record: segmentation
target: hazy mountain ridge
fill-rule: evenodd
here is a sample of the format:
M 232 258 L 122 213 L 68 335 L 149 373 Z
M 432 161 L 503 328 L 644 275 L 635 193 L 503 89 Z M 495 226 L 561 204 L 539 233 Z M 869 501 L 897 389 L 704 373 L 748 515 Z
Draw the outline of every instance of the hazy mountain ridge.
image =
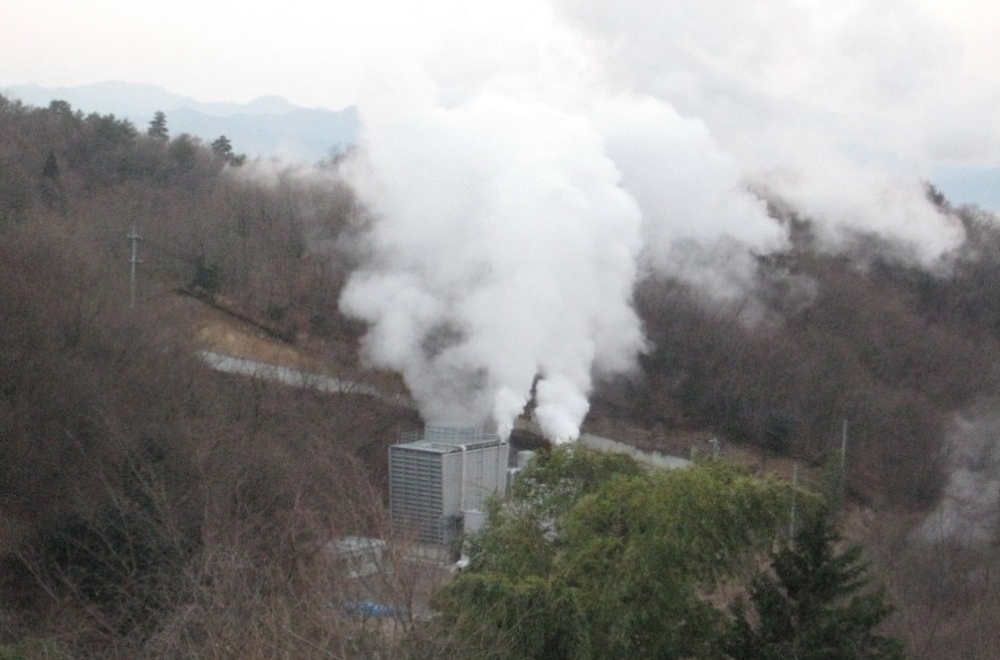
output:
M 290 161 L 317 161 L 356 143 L 361 125 L 355 107 L 348 107 L 336 111 L 323 108 L 301 108 L 278 96 L 263 96 L 244 104 L 224 102 L 204 103 L 192 98 L 172 93 L 155 85 L 118 82 L 107 82 L 71 87 L 47 88 L 32 84 L 1 87 L 0 93 L 34 106 L 45 107 L 53 100 L 63 100 L 84 113 L 112 114 L 130 121 L 143 131 L 157 110 L 166 113 L 170 135 L 188 133 L 209 142 L 224 134 L 231 140 L 234 150 L 252 157 L 277 158 Z
M 337 110 L 298 107 L 279 96 L 265 95 L 245 103 L 205 102 L 174 93 L 153 84 L 117 82 L 104 82 L 77 86 L 48 88 L 33 84 L 0 86 L 0 93 L 34 106 L 45 107 L 53 100 L 64 100 L 85 113 L 95 112 L 128 119 L 143 131 L 155 112 L 162 109 L 166 114 L 171 135 L 189 133 L 209 142 L 224 134 L 231 140 L 234 150 L 252 157 L 277 158 L 290 161 L 318 161 L 357 143 L 360 130 L 360 121 L 356 107 L 351 106 Z M 934 168 L 930 179 L 955 204 L 974 203 L 995 212 L 1000 212 L 1000 188 L 997 184 L 1000 168 L 967 166 L 940 166 Z

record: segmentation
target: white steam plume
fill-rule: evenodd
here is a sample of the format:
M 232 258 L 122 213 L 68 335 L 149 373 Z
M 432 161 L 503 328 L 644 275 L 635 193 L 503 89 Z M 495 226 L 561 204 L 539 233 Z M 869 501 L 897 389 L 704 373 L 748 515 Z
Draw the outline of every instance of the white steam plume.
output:
M 348 281 L 340 303 L 345 313 L 370 324 L 362 350 L 372 365 L 401 371 L 427 422 L 438 424 L 478 424 L 492 419 L 504 435 L 534 396 L 536 418 L 549 438 L 563 442 L 579 435 L 594 377 L 627 372 L 646 342 L 630 300 L 637 278 L 650 270 L 677 275 L 732 295 L 751 253 L 781 247 L 785 235 L 747 188 L 770 190 L 821 224 L 817 232 L 832 241 L 879 218 L 881 234 L 909 239 L 928 262 L 956 243 L 960 235 L 926 202 L 916 181 L 874 167 L 875 158 L 852 157 L 862 131 L 830 109 L 798 113 L 810 91 L 824 88 L 789 64 L 782 49 L 763 44 L 750 65 L 713 68 L 746 55 L 748 48 L 716 34 L 704 39 L 708 18 L 755 24 L 767 18 L 740 9 L 728 18 L 721 3 L 711 0 L 687 17 L 649 3 L 602 4 L 582 2 L 567 10 L 588 37 L 540 2 L 512 0 L 500 8 L 449 4 L 407 35 L 405 57 L 380 63 L 361 105 L 364 141 L 345 165 L 345 173 L 372 217 L 361 238 L 367 261 Z M 783 99 L 776 83 L 787 72 L 797 93 Z M 801 37 L 787 47 L 805 45 L 825 53 L 826 41 Z M 878 141 L 879 158 L 904 139 Z M 803 17 L 792 11 L 788 19 L 801 28 Z M 823 100 L 848 106 L 851 96 Z M 750 3 L 766 14 L 763 0 Z
M 636 202 L 619 185 L 619 172 L 604 152 L 602 139 L 591 123 L 556 106 L 533 99 L 485 93 L 453 108 L 411 103 L 366 117 L 366 142 L 348 174 L 375 219 L 366 238 L 375 259 L 351 278 L 341 299 L 344 311 L 371 323 L 364 350 L 372 363 L 402 372 L 428 423 L 479 424 L 492 415 L 501 433 L 507 433 L 528 402 L 535 380 L 536 416 L 547 436 L 557 440 L 575 439 L 588 408 L 587 400 L 594 371 L 618 372 L 629 368 L 644 339 L 630 302 L 641 244 L 640 213 Z
M 960 223 L 951 222 L 926 200 L 921 180 L 930 178 L 936 162 L 971 163 L 1000 158 L 1000 126 L 995 109 L 999 93 L 995 84 L 986 83 L 975 57 L 976 42 L 962 42 L 959 17 L 995 26 L 1000 13 L 977 0 L 956 0 L 952 3 L 888 0 L 870 3 L 786 0 L 703 0 L 695 4 L 631 0 L 609 3 L 598 0 L 556 0 L 566 17 L 603 45 L 615 79 L 631 89 L 668 101 L 684 115 L 699 118 L 750 183 L 792 205 L 801 216 L 813 219 L 825 247 L 836 250 L 856 231 L 873 232 L 908 245 L 922 264 L 930 264 L 963 240 Z

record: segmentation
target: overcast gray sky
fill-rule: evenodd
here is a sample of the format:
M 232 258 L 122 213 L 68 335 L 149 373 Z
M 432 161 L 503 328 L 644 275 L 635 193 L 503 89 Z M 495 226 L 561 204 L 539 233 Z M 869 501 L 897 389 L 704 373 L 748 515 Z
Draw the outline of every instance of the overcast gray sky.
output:
M 207 101 L 245 101 L 263 94 L 279 94 L 298 104 L 337 107 L 354 101 L 369 65 L 433 49 L 444 42 L 475 51 L 495 49 L 505 39 L 504 30 L 531 31 L 533 9 L 550 3 L 508 0 L 493 8 L 481 2 L 380 0 L 311 2 L 188 0 L 160 3 L 137 0 L 7 0 L 0 11 L 0 76 L 4 85 L 31 82 L 51 86 L 118 80 L 153 83 Z M 900 0 L 830 1 L 748 0 L 736 3 L 723 0 L 627 0 L 611 3 L 594 0 L 563 0 L 558 13 L 585 22 L 594 36 L 627 42 L 632 66 L 682 69 L 697 73 L 706 67 L 753 78 L 746 83 L 810 95 L 819 103 L 838 101 L 856 111 L 881 103 L 911 82 L 940 83 L 938 75 L 990 87 L 994 95 L 1000 75 L 1000 5 L 989 0 Z M 476 23 L 476 16 L 485 17 L 495 32 L 492 39 L 458 41 L 449 31 Z M 465 58 L 469 53 L 452 51 L 452 57 Z

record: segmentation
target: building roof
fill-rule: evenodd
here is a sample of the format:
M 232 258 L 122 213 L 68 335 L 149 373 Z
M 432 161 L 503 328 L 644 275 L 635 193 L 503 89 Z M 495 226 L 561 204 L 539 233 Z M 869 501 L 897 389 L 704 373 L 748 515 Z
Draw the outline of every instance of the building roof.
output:
M 400 442 L 393 446 L 422 451 L 443 454 L 493 447 L 503 443 L 499 436 L 493 433 L 486 433 L 482 427 L 448 427 L 427 425 L 423 431 L 405 433 L 401 435 Z

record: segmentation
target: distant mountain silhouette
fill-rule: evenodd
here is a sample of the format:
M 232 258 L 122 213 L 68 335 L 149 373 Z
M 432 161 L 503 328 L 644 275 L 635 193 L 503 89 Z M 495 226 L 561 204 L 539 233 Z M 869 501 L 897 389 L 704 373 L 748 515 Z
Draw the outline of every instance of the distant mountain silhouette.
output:
M 339 110 L 300 108 L 277 96 L 262 96 L 248 103 L 205 103 L 173 93 L 154 85 L 118 82 L 106 82 L 72 87 L 45 88 L 32 84 L 2 87 L 0 93 L 36 107 L 46 107 L 53 100 L 67 101 L 74 109 L 86 113 L 110 114 L 133 121 L 139 131 L 144 131 L 156 111 L 163 111 L 167 118 L 167 126 L 171 136 L 188 133 L 210 143 L 222 134 L 229 138 L 235 152 L 247 154 L 251 158 L 278 158 L 288 161 L 318 161 L 357 143 L 360 124 L 356 110 L 353 106 Z

